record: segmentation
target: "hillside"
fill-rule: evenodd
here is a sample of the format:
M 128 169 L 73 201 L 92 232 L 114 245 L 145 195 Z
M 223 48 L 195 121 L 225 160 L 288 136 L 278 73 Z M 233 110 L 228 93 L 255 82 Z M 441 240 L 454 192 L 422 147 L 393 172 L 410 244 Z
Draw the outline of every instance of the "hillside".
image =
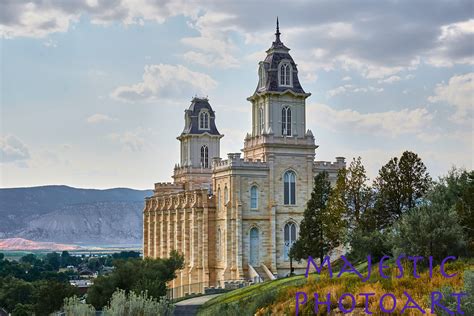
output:
M 35 250 L 48 250 L 61 251 L 65 250 L 68 251 L 77 250 L 81 247 L 72 245 L 61 244 L 50 242 L 37 242 L 20 238 L 9 238 L 7 239 L 0 239 L 0 250 L 14 251 L 21 250 L 26 250 L 30 251 Z
M 63 243 L 112 244 L 141 244 L 142 232 L 142 210 L 144 203 L 144 198 L 151 195 L 153 191 L 121 188 L 103 190 L 91 189 L 81 189 L 65 186 L 43 186 L 39 187 L 0 189 L 0 238 L 8 238 L 19 237 L 35 241 L 47 241 Z

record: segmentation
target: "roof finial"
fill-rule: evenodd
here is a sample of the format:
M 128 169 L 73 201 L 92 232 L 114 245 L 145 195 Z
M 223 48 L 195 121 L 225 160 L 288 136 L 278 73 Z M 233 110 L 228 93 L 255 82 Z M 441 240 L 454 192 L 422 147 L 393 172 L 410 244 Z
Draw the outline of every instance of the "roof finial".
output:
M 276 34 L 275 32 L 276 38 L 276 42 L 280 42 L 280 34 L 281 34 L 279 30 L 279 20 L 277 15 L 276 30 Z

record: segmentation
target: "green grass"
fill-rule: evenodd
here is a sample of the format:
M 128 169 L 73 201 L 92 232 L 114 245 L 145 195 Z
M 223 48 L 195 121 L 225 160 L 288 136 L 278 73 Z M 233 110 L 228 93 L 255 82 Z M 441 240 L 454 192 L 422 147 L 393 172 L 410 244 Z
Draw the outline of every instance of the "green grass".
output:
M 279 291 L 289 286 L 298 286 L 307 282 L 304 275 L 295 276 L 260 283 L 226 293 L 219 296 L 205 303 L 199 310 L 198 315 L 202 316 L 211 315 L 234 315 L 237 310 L 240 315 L 252 315 L 261 303 L 271 303 L 276 297 Z

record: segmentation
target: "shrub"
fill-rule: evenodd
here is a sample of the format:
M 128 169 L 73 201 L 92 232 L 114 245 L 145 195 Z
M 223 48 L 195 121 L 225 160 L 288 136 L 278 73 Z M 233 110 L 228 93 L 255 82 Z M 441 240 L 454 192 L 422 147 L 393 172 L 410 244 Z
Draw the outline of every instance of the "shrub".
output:
M 146 292 L 138 295 L 132 291 L 127 295 L 124 290 L 117 290 L 112 296 L 111 300 L 108 306 L 104 308 L 104 315 L 109 316 L 123 316 L 134 315 L 149 316 L 156 315 L 169 316 L 173 315 L 174 310 L 174 306 L 164 297 L 157 299 L 148 296 Z

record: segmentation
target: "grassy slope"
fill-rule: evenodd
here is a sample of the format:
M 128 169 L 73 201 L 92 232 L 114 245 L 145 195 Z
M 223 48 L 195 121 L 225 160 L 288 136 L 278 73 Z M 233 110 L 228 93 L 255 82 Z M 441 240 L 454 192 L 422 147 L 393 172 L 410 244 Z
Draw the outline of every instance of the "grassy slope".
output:
M 199 311 L 198 316 L 216 315 L 221 314 L 221 316 L 228 315 L 234 315 L 237 311 L 240 316 L 249 315 L 253 315 L 258 308 L 272 303 L 277 297 L 282 290 L 290 288 L 297 288 L 307 283 L 307 280 L 303 274 L 298 276 L 288 277 L 256 284 L 251 286 L 232 291 L 219 296 L 205 303 Z M 356 266 L 357 271 L 367 271 L 367 263 L 363 263 Z M 318 278 L 317 274 L 311 274 L 310 279 Z
M 458 290 L 462 288 L 462 272 L 466 270 L 474 270 L 474 262 L 467 263 L 456 263 L 448 269 L 459 272 L 458 278 L 446 279 L 439 276 L 439 271 L 432 280 L 427 277 L 427 271 L 423 274 L 422 279 L 415 279 L 410 272 L 405 271 L 406 277 L 399 279 L 394 278 L 395 272 L 390 279 L 380 279 L 376 265 L 371 278 L 368 282 L 363 283 L 354 275 L 343 274 L 340 279 L 336 278 L 337 272 L 333 268 L 333 279 L 329 279 L 325 274 L 321 276 L 313 274 L 307 279 L 302 275 L 270 281 L 254 285 L 227 293 L 213 299 L 204 304 L 199 311 L 198 315 L 202 316 L 213 315 L 223 316 L 228 315 L 237 315 L 241 316 L 258 314 L 262 315 L 281 314 L 295 314 L 295 293 L 300 290 L 307 293 L 309 302 L 306 306 L 306 312 L 312 313 L 312 293 L 316 292 L 325 294 L 331 292 L 333 297 L 337 297 L 346 292 L 357 294 L 363 292 L 375 292 L 377 297 L 387 292 L 393 292 L 399 298 L 403 290 L 409 292 L 422 301 L 422 305 L 426 304 L 426 296 L 434 290 L 449 285 Z M 367 272 L 367 262 L 356 266 L 357 271 Z M 357 306 L 364 306 L 364 302 L 358 299 Z M 375 310 L 375 307 L 370 310 Z

